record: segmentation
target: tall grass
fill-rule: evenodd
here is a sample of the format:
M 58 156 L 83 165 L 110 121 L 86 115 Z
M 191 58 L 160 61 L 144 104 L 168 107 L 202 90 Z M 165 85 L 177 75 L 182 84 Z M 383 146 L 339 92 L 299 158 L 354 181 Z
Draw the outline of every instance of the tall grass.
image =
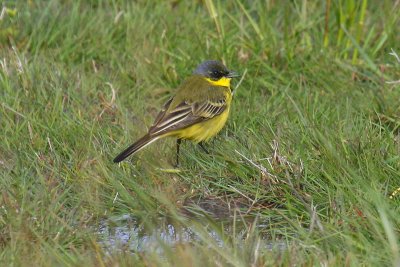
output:
M 292 1 L 284 4 L 279 1 L 130 2 L 132 1 L 6 1 L 0 19 L 0 170 L 0 261 L 5 265 L 179 266 L 348 265 L 397 266 L 399 262 L 399 194 L 394 193 L 400 185 L 398 84 L 384 82 L 399 80 L 399 66 L 389 54 L 392 48 L 397 52 L 399 42 L 398 1 Z M 161 141 L 120 165 L 112 164 L 113 156 L 145 132 L 160 107 L 195 66 L 204 59 L 221 59 L 232 69 L 246 74 L 235 95 L 229 123 L 220 135 L 208 144 L 210 155 L 204 153 L 188 141 L 183 144 L 180 169 L 174 169 L 174 140 Z M 128 213 L 147 234 L 162 228 L 165 221 L 179 229 L 190 229 L 196 237 L 189 242 L 168 243 L 160 238 L 155 246 L 138 251 L 122 246 L 105 247 L 98 227 Z

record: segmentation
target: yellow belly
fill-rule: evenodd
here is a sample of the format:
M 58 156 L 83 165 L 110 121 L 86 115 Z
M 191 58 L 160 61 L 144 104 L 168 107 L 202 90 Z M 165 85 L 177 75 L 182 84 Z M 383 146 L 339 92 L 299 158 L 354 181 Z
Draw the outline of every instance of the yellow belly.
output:
M 197 142 L 206 141 L 214 136 L 219 133 L 224 126 L 226 122 L 229 115 L 229 107 L 224 112 L 217 116 L 211 119 L 188 127 L 184 129 L 178 131 L 170 135 L 175 136 L 179 138 L 193 140 L 191 141 Z
M 224 126 L 228 118 L 229 114 L 230 104 L 232 99 L 232 95 L 230 89 L 230 78 L 223 78 L 217 81 L 213 81 L 209 79 L 206 79 L 210 84 L 216 86 L 220 86 L 224 88 L 225 99 L 227 107 L 221 114 L 203 122 L 195 124 L 186 128 L 175 131 L 168 133 L 163 136 L 174 136 L 178 138 L 187 139 L 197 142 L 206 141 L 218 134 Z

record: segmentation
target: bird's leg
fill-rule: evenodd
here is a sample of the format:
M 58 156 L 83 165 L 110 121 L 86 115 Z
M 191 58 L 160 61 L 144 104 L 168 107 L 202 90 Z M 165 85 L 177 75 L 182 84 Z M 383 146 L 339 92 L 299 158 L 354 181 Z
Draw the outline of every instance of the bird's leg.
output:
M 203 142 L 202 141 L 198 143 L 198 144 L 206 154 L 211 154 L 209 152 L 205 147 Z
M 179 156 L 180 146 L 182 139 L 180 138 L 178 138 L 176 144 L 176 167 L 180 166 L 179 165 Z

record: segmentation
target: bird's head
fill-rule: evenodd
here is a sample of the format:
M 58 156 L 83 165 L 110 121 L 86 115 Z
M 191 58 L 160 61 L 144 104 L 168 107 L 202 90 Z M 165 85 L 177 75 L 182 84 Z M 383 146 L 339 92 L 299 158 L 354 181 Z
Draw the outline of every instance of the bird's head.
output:
M 194 74 L 204 76 L 204 77 L 209 79 L 212 81 L 216 81 L 220 80 L 224 78 L 229 80 L 232 78 L 241 76 L 236 73 L 236 72 L 228 70 L 226 66 L 219 61 L 213 60 L 208 60 L 203 62 L 199 65 L 198 66 L 193 73 Z

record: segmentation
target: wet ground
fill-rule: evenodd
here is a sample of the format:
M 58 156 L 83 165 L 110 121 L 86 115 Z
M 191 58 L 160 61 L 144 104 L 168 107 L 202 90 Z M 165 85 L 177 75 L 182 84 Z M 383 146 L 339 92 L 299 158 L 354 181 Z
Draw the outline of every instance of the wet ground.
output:
M 218 221 L 211 224 L 206 221 L 200 222 L 197 220 L 191 225 L 190 219 L 185 225 L 168 222 L 166 219 L 160 218 L 156 226 L 148 227 L 143 222 L 141 223 L 131 215 L 122 215 L 122 216 L 102 221 L 98 230 L 99 242 L 107 251 L 128 251 L 133 253 L 150 251 L 153 252 L 162 253 L 166 246 L 172 248 L 181 244 L 187 244 L 212 242 L 220 247 L 224 247 L 226 242 L 233 236 L 238 240 L 244 239 L 249 237 L 249 233 L 255 233 L 254 229 L 250 229 L 254 226 L 260 241 L 260 246 L 268 250 L 284 250 L 287 244 L 283 241 L 272 241 L 270 237 L 262 233 L 267 229 L 268 225 L 262 222 L 258 223 L 253 220 L 254 224 L 245 222 L 240 219 L 235 222 L 231 220 Z

